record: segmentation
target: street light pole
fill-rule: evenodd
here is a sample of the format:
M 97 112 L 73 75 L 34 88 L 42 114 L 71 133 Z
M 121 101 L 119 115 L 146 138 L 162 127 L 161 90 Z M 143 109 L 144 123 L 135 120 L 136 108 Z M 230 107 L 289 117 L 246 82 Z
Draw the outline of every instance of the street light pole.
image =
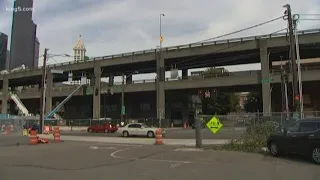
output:
M 40 126 L 39 130 L 40 132 L 38 133 L 42 134 L 44 126 L 44 118 L 45 108 L 46 96 L 45 98 L 46 94 L 45 95 L 46 91 L 46 68 L 47 54 L 48 50 L 46 47 L 44 51 L 43 61 L 43 65 L 42 80 L 41 96 L 40 109 L 41 107 L 40 118 Z
M 125 94 L 124 92 L 125 88 L 124 90 L 125 86 L 124 88 L 125 83 L 124 85 L 125 79 L 125 75 L 123 72 L 122 77 L 122 82 L 121 89 L 122 87 L 121 94 L 121 122 L 125 122 L 126 121 L 125 117 L 126 113 L 125 100 Z M 127 78 L 131 77 L 134 74 L 138 73 L 138 71 L 136 71 L 132 73 L 127 76 Z M 127 121 L 126 124 L 128 123 Z
M 125 76 L 123 72 L 122 77 L 122 84 L 121 88 L 122 86 L 121 101 L 121 122 L 124 122 L 125 120 L 125 113 L 123 111 L 125 108 L 124 93 L 124 80 Z
M 161 13 L 159 17 L 159 36 L 160 34 L 159 41 L 160 41 L 159 48 L 159 57 L 157 59 L 157 75 L 156 84 L 157 102 L 157 118 L 159 118 L 159 127 L 161 127 L 162 110 L 159 108 L 160 100 L 159 94 L 160 88 L 160 82 L 162 77 L 161 70 L 161 65 L 160 61 L 162 60 L 162 45 L 163 41 L 162 30 L 162 17 L 166 16 L 162 13 Z

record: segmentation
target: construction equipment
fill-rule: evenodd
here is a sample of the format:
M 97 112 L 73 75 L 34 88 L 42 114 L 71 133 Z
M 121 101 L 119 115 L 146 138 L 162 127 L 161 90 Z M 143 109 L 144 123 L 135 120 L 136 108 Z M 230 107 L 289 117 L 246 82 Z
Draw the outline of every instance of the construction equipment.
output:
M 28 110 L 22 102 L 17 95 L 11 92 L 9 92 L 10 98 L 14 101 L 18 108 L 21 113 L 25 116 L 30 116 L 30 114 Z
M 67 97 L 57 106 L 44 118 L 47 119 L 48 119 L 52 117 L 52 116 L 57 119 L 60 119 L 55 117 L 60 117 L 61 120 L 61 117 L 59 115 L 55 114 L 71 97 L 81 88 L 85 85 L 83 84 L 79 86 Z

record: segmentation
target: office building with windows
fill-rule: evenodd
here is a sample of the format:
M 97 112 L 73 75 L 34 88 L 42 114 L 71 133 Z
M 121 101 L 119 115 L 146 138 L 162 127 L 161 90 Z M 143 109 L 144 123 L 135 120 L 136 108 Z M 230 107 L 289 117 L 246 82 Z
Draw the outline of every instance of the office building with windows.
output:
M 40 44 L 36 36 L 37 29 L 37 25 L 33 22 L 32 17 L 32 11 L 13 11 L 12 31 L 11 38 L 10 53 L 10 57 L 9 68 L 12 69 L 24 65 L 29 68 L 38 67 L 39 49 Z M 14 8 L 22 9 L 26 8 L 31 9 L 33 6 L 33 0 L 14 0 Z

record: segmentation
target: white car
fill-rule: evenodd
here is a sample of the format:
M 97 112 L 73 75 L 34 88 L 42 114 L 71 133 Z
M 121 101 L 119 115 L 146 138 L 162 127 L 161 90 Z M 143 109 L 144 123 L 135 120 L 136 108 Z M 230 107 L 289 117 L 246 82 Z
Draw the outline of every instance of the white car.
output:
M 123 137 L 136 136 L 146 136 L 150 138 L 151 138 L 155 137 L 156 131 L 159 128 L 156 128 L 150 127 L 145 124 L 141 123 L 130 123 L 125 126 L 120 128 L 117 132 L 123 135 Z

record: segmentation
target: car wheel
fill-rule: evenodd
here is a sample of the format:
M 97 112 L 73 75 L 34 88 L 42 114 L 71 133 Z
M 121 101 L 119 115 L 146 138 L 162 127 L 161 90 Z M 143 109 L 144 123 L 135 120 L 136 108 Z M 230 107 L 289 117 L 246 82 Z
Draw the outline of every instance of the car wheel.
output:
M 129 137 L 129 133 L 126 131 L 123 132 L 123 137 Z
M 91 133 L 92 133 L 92 129 L 88 129 L 88 132 Z
M 313 149 L 312 147 L 311 154 L 311 155 L 313 162 L 320 165 L 320 147 L 314 147 Z
M 109 129 L 108 131 L 106 128 L 105 133 L 109 133 Z
M 270 153 L 274 156 L 276 157 L 280 155 L 280 152 L 279 147 L 275 142 L 271 142 L 269 146 Z
M 150 131 L 147 133 L 147 135 L 149 138 L 153 138 L 154 136 L 154 132 Z

